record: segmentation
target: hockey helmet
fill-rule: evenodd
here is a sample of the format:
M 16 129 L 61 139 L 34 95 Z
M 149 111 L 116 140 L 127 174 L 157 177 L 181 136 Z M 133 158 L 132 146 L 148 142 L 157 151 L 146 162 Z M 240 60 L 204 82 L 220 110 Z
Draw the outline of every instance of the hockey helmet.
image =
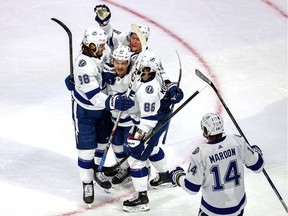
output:
M 126 61 L 130 62 L 130 58 L 132 53 L 131 52 L 129 47 L 127 46 L 123 46 L 121 45 L 115 49 L 112 54 L 113 59 Z
M 203 131 L 203 135 L 206 137 L 215 135 L 223 133 L 224 129 L 223 128 L 223 120 L 221 116 L 217 114 L 213 113 L 208 113 L 204 115 L 201 121 L 201 128 Z
M 92 26 L 87 28 L 84 34 L 83 41 L 82 41 L 85 46 L 89 47 L 89 46 L 92 42 L 96 47 L 96 53 L 100 44 L 105 44 L 107 40 L 107 35 L 106 37 L 105 31 L 100 28 L 96 26 Z
M 160 60 L 158 54 L 155 52 L 150 50 L 146 50 L 143 57 L 142 58 L 140 62 L 139 72 L 143 72 L 144 67 L 145 68 L 149 68 L 150 69 L 149 71 L 150 73 L 155 72 L 156 72 L 159 67 L 160 63 Z
M 146 39 L 147 41 L 150 35 L 150 28 L 147 26 L 140 24 L 136 24 L 142 33 L 143 35 Z M 130 37 L 132 33 L 135 33 L 133 29 L 132 30 L 131 28 L 129 36 L 130 34 Z

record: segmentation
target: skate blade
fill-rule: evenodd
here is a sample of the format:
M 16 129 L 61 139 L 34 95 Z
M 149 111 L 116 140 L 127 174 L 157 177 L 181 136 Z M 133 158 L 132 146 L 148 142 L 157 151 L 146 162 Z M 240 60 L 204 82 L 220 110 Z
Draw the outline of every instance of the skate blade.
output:
M 128 177 L 121 182 L 116 184 L 113 184 L 112 182 L 112 187 L 115 186 L 125 184 L 133 180 L 132 179 L 130 176 Z
M 170 183 L 164 183 L 157 186 L 154 186 L 150 185 L 152 189 L 158 189 L 171 188 L 175 187 L 178 185 L 173 185 L 173 184 L 169 182 Z
M 149 208 L 148 204 L 141 204 L 143 205 L 133 206 L 123 206 L 123 211 L 128 212 L 141 212 L 150 210 L 150 206 Z
M 101 187 L 96 181 L 94 184 L 95 187 L 105 192 L 106 193 L 110 194 L 111 193 L 111 189 L 112 187 L 108 189 Z

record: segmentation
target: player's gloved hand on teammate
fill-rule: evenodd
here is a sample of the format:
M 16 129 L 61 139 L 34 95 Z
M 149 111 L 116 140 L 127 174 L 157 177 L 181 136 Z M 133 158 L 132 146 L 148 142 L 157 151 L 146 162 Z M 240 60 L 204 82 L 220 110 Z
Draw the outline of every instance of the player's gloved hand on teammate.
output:
M 96 14 L 95 21 L 101 26 L 106 26 L 109 22 L 111 17 L 111 13 L 109 8 L 105 5 L 96 5 L 94 9 L 94 11 Z
M 186 175 L 183 168 L 182 168 L 178 166 L 176 168 L 169 173 L 170 181 L 171 181 L 173 185 L 177 185 L 180 186 L 179 182 L 179 178 L 182 176 Z
M 75 88 L 74 79 L 70 77 L 70 75 L 66 77 L 65 82 L 66 86 L 69 91 L 73 91 Z
M 259 146 L 255 145 L 251 146 L 251 147 L 254 151 L 258 153 L 262 156 L 263 156 L 262 150 L 261 150 Z
M 103 82 L 104 82 L 108 84 L 113 85 L 115 83 L 116 79 L 116 72 L 114 71 L 104 71 L 102 72 L 102 76 Z
M 171 83 L 168 89 L 167 95 L 168 94 L 171 100 L 171 103 L 174 104 L 178 103 L 183 99 L 184 95 L 183 90 L 182 92 L 181 88 L 177 87 L 176 83 Z
M 134 101 L 132 101 L 129 97 L 127 98 L 123 95 L 109 95 L 105 102 L 105 106 L 108 111 L 116 109 L 122 111 L 128 110 L 130 108 L 134 106 Z
M 139 158 L 144 150 L 145 149 L 143 143 L 140 139 L 135 138 L 134 136 L 130 136 L 127 141 L 131 152 L 132 152 L 132 156 L 136 158 Z

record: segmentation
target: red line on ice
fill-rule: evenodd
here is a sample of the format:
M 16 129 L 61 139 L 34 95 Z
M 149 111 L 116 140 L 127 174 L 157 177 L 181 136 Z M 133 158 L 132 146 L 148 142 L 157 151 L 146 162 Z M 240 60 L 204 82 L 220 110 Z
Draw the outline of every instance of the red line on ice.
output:
M 280 15 L 287 19 L 288 17 L 287 12 L 286 12 L 281 9 L 276 5 L 272 2 L 268 0 L 261 0 L 270 7 L 277 11 Z

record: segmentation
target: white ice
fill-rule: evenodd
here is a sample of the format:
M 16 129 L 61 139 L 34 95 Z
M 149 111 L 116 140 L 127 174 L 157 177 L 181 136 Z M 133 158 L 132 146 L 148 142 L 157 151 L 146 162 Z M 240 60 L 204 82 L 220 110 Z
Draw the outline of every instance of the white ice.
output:
M 73 45 L 74 57 L 77 55 L 85 28 L 91 25 L 95 25 L 93 8 L 97 4 L 107 4 L 112 11 L 111 25 L 122 31 L 129 31 L 130 23 L 141 23 L 151 26 L 150 47 L 160 53 L 165 68 L 174 82 L 178 79 L 179 65 L 175 49 L 179 52 L 182 62 L 183 74 L 181 84 L 186 99 L 197 90 L 201 90 L 206 84 L 194 74 L 196 67 L 212 79 L 249 142 L 260 146 L 263 150 L 266 164 L 266 170 L 286 204 L 288 203 L 287 184 L 287 1 L 283 0 L 207 0 L 203 1 L 193 0 L 168 0 L 98 1 L 64 0 L 58 1 L 34 0 L 6 1 L 2 0 L 0 7 L 0 43 L 1 51 L 0 68 L 1 72 L 0 101 L 0 216 L 89 215 L 129 215 L 122 211 L 122 202 L 133 194 L 133 187 L 131 183 L 113 188 L 109 195 L 96 188 L 95 201 L 89 211 L 82 200 L 82 185 L 79 179 L 70 103 L 70 93 L 65 89 L 64 80 L 69 73 L 68 38 L 63 29 L 57 24 L 51 21 L 52 16 L 61 20 L 73 31 Z M 196 143 L 204 142 L 199 125 L 201 117 L 207 112 L 219 112 L 224 116 L 226 133 L 239 133 L 212 89 L 208 86 L 172 119 L 166 144 L 162 146 L 166 152 L 170 170 L 179 164 L 187 169 L 190 155 Z M 263 173 L 255 174 L 247 170 L 245 176 L 248 201 L 245 211 L 246 216 L 280 216 L 287 215 L 281 203 Z M 158 190 L 148 190 L 151 211 L 136 215 L 197 215 L 201 194 L 190 196 L 180 188 L 164 189 Z M 112 164 L 114 159 L 110 151 L 107 165 Z

